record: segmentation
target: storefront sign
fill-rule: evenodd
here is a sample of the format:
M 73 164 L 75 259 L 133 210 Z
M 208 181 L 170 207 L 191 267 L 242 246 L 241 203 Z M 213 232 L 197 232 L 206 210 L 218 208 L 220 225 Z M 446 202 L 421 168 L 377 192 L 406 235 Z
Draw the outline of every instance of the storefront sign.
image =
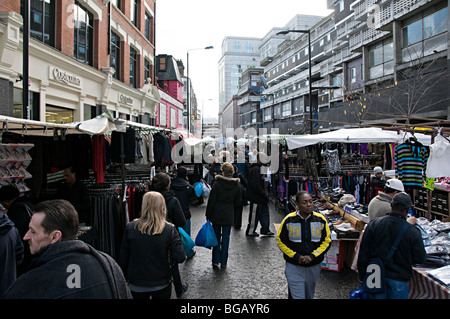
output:
M 124 104 L 128 104 L 132 105 L 133 104 L 133 100 L 132 98 L 127 96 L 120 93 L 119 94 L 119 102 Z
M 78 86 L 82 85 L 81 84 L 81 79 L 77 76 L 75 75 L 59 69 L 55 67 L 50 66 L 50 78 L 54 80 L 62 82 L 66 84 Z

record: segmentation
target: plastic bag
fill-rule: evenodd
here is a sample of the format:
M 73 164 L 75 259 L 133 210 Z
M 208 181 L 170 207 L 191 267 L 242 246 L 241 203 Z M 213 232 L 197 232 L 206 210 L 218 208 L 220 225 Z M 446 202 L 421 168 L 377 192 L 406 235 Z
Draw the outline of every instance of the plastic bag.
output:
M 183 228 L 179 227 L 178 228 L 179 232 L 183 246 L 184 250 L 188 256 L 195 245 L 195 243 L 189 235 L 185 232 Z
M 213 228 L 209 220 L 201 227 L 201 228 L 198 233 L 195 240 L 195 245 L 200 246 L 207 248 L 218 246 L 218 242 Z
M 203 185 L 202 197 L 203 196 L 206 200 L 209 196 L 211 191 L 211 187 L 204 181 L 202 181 Z
M 194 184 L 194 188 L 196 196 L 198 197 L 202 196 L 203 188 L 203 184 L 201 182 L 197 182 Z

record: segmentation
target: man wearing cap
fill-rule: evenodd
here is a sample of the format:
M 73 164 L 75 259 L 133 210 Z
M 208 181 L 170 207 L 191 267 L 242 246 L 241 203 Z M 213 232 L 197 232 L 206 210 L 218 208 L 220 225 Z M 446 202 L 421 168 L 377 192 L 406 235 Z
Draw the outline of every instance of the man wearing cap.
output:
M 391 204 L 392 198 L 399 192 L 403 192 L 404 188 L 403 184 L 400 180 L 396 179 L 387 180 L 383 191 L 378 192 L 378 195 L 373 198 L 370 202 L 368 206 L 368 216 L 370 221 L 378 217 L 386 215 L 391 209 Z
M 404 192 L 400 192 L 393 197 L 391 204 L 391 211 L 386 215 L 375 219 L 369 222 L 364 231 L 361 241 L 358 259 L 358 275 L 361 282 L 366 274 L 366 270 L 369 263 L 369 259 L 377 257 L 382 259 L 384 263 L 386 282 L 386 287 L 385 292 L 374 295 L 370 295 L 370 298 L 379 299 L 408 299 L 408 283 L 412 276 L 412 265 L 419 264 L 426 262 L 426 253 L 420 231 L 414 226 L 409 224 L 391 260 L 387 261 L 387 256 L 398 234 L 406 221 L 406 216 L 412 204 L 410 196 Z
M 383 178 L 383 170 L 380 166 L 376 166 L 374 169 L 374 174 L 371 179 L 370 186 L 370 192 L 371 190 L 370 198 L 374 198 L 378 193 L 378 192 L 383 190 L 386 182 Z

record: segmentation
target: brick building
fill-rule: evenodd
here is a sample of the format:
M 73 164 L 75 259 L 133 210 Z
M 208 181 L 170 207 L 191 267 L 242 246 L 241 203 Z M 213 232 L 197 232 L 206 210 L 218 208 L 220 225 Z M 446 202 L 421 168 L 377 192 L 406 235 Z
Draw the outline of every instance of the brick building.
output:
M 107 110 L 112 111 L 115 116 L 146 124 L 154 124 L 156 109 L 160 99 L 154 80 L 155 38 L 155 0 L 30 0 L 29 70 L 29 113 L 24 115 L 22 102 L 23 52 L 22 29 L 23 25 L 21 0 L 2 0 L 0 4 L 0 114 L 49 122 L 69 122 L 87 120 Z

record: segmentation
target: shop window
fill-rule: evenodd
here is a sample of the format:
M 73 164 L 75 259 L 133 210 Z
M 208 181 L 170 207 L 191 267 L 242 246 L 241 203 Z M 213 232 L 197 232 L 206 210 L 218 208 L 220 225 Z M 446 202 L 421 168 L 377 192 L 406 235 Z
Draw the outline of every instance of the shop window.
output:
M 39 117 L 40 93 L 29 91 L 29 112 L 28 116 L 24 115 L 23 108 L 23 89 L 13 87 L 13 117 L 22 119 L 27 118 L 31 120 L 40 120 Z
M 46 109 L 45 116 L 46 116 L 45 121 L 49 123 L 70 123 L 74 121 L 73 110 L 59 107 L 50 105 L 46 105 Z
M 120 38 L 116 33 L 112 32 L 111 33 L 111 44 L 110 63 L 110 67 L 111 67 L 116 71 L 113 75 L 113 77 L 119 80 L 120 80 L 120 73 L 121 65 L 120 56 L 121 58 L 120 49 Z
M 93 16 L 89 11 L 79 4 L 78 0 L 75 0 L 74 13 L 74 58 L 81 62 L 93 66 L 93 36 L 94 38 L 93 25 L 94 21 Z

